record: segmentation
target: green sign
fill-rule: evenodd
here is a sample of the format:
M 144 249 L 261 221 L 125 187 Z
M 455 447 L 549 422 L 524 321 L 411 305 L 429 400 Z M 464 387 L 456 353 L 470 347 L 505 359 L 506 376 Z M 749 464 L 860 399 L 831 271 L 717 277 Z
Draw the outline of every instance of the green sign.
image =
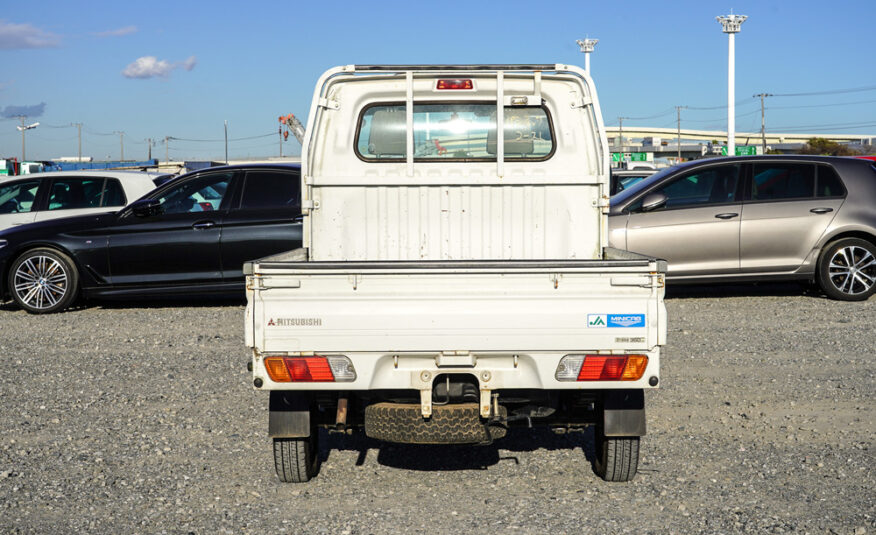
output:
M 757 146 L 752 146 L 745 145 L 741 146 L 735 146 L 735 156 L 749 156 L 757 154 Z M 721 151 L 721 155 L 726 156 L 727 154 L 727 147 L 722 145 Z
M 630 161 L 637 162 L 644 162 L 648 161 L 647 154 L 649 153 L 643 152 L 621 153 L 611 152 L 611 158 L 612 162 Z

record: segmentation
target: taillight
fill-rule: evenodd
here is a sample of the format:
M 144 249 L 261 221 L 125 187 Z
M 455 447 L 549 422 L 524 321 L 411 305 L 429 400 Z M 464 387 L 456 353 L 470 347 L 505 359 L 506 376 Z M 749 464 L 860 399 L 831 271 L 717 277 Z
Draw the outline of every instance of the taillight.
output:
M 634 381 L 639 379 L 643 376 L 649 359 L 646 355 L 566 355 L 560 361 L 555 376 L 558 381 Z
M 350 382 L 356 380 L 356 373 L 351 361 L 345 356 L 282 357 L 268 357 L 264 359 L 265 368 L 272 381 L 277 382 Z
M 472 79 L 438 79 L 436 86 L 436 90 L 474 90 Z

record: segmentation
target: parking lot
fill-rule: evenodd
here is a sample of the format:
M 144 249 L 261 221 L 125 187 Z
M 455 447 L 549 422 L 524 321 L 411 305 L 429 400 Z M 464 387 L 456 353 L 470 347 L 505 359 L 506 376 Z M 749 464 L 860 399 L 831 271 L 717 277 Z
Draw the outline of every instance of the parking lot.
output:
M 662 364 L 661 389 L 648 393 L 648 435 L 643 438 L 640 471 L 633 483 L 605 484 L 591 470 L 592 432 L 558 435 L 542 430 L 516 430 L 490 447 L 438 447 L 384 445 L 357 435 L 323 434 L 320 475 L 306 485 L 277 483 L 267 431 L 267 395 L 252 390 L 243 338 L 243 302 L 235 301 L 168 302 L 123 304 L 95 303 L 60 314 L 33 317 L 7 304 L 0 309 L 0 530 L 5 533 L 467 533 L 829 533 L 857 535 L 876 532 L 876 477 L 874 473 L 874 366 L 876 298 L 858 304 L 833 301 L 790 285 L 671 288 L 666 300 L 671 326 Z

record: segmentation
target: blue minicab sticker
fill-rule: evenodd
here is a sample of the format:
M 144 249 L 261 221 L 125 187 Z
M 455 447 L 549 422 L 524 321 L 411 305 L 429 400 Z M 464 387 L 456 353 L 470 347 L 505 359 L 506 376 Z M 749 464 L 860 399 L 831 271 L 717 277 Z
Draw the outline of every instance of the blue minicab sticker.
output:
M 588 327 L 628 328 L 645 327 L 645 314 L 588 314 Z

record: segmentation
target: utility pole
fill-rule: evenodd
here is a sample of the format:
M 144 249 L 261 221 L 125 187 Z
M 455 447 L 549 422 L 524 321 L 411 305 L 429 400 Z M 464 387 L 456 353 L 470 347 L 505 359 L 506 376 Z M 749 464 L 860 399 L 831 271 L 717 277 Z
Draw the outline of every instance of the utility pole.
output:
M 148 160 L 152 161 L 152 148 L 153 142 L 152 138 L 149 138 L 145 141 L 147 141 L 148 151 Z
M 618 141 L 617 145 L 619 146 L 620 152 L 623 152 L 623 120 L 628 118 L 626 117 L 618 117 L 619 127 L 619 132 Z
M 687 108 L 687 106 L 676 106 L 677 114 L 677 158 L 678 162 L 681 162 L 681 130 L 680 126 L 681 122 L 681 110 Z
M 123 140 L 124 132 L 122 131 L 117 131 L 113 133 L 118 133 L 120 136 L 120 161 L 124 161 L 124 147 Z
M 728 127 L 728 137 L 727 152 L 728 156 L 735 156 L 735 34 L 739 32 L 742 24 L 748 17 L 744 15 L 736 15 L 731 12 L 731 15 L 719 16 L 715 19 L 721 23 L 723 32 L 728 34 Z
M 71 126 L 76 126 L 78 130 L 78 162 L 82 163 L 81 136 L 81 132 L 82 124 L 81 122 L 79 123 L 71 123 Z
M 170 138 L 171 137 L 167 136 L 164 138 L 166 153 L 165 161 L 169 163 L 169 142 Z
M 20 114 L 19 118 L 21 122 L 21 126 L 18 128 L 21 132 L 22 140 L 22 151 L 21 162 L 24 162 L 26 158 L 25 141 L 25 133 L 26 129 L 25 126 L 25 122 L 26 116 Z
M 228 127 L 227 120 L 224 121 L 225 139 L 225 164 L 228 165 Z
M 27 116 L 23 115 L 19 115 L 20 116 L 16 116 L 21 120 L 21 125 L 16 127 L 22 134 L 22 154 L 21 161 L 24 162 L 26 158 L 25 143 L 25 132 L 30 129 L 36 128 L 41 123 L 37 122 L 30 125 L 25 125 L 25 120 Z
M 767 93 L 761 93 L 752 96 L 756 97 L 760 97 L 761 103 L 761 116 L 762 122 L 761 126 L 762 148 L 762 154 L 766 154 L 765 126 L 765 110 L 764 101 L 765 97 L 770 97 L 775 95 Z
M 282 145 L 283 141 L 282 130 L 282 126 L 278 126 L 279 141 L 280 151 L 280 158 L 284 157 L 283 156 L 283 147 Z
M 590 69 L 590 55 L 594 50 L 595 45 L 598 43 L 598 39 L 593 39 L 587 38 L 583 40 L 577 40 L 576 42 L 579 46 L 581 52 L 585 54 L 585 70 L 589 75 Z

